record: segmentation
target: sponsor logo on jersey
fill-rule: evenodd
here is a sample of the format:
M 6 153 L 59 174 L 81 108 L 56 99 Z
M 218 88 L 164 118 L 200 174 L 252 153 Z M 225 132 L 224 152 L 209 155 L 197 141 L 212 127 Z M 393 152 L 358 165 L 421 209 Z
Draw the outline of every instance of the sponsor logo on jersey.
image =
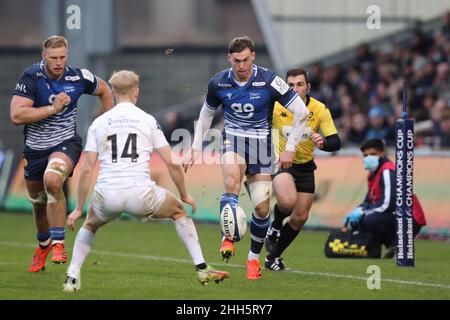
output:
M 228 83 L 218 83 L 218 87 L 231 87 L 232 85 Z
M 257 87 L 263 86 L 266 85 L 266 82 L 254 82 L 253 81 L 252 86 Z
M 16 84 L 15 90 L 18 91 L 25 93 L 28 93 L 26 92 L 26 88 L 25 84 L 21 84 L 17 83 Z
M 126 118 L 122 119 L 118 119 L 108 118 L 107 123 L 108 121 L 108 125 L 135 125 L 140 123 L 140 120 L 136 119 L 128 119 Z
M 80 80 L 80 77 L 78 76 L 66 76 L 65 79 L 67 81 L 76 81 Z
M 258 93 L 250 92 L 249 94 L 250 98 L 250 102 L 252 100 L 259 99 L 261 98 L 261 94 L 257 92 Z
M 75 90 L 75 87 L 73 86 L 64 86 L 64 90 L 66 94 L 72 92 L 76 91 Z

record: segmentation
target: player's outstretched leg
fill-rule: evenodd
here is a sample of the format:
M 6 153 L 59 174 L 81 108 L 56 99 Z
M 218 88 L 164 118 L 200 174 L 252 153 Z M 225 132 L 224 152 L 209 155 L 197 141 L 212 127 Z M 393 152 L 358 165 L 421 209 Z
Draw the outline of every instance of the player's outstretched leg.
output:
M 222 257 L 223 260 L 228 263 L 229 259 L 235 254 L 235 250 L 234 243 L 226 238 L 224 236 L 223 238 L 220 249 L 220 253 Z
M 197 272 L 199 281 L 202 285 L 206 285 L 211 281 L 218 283 L 223 280 L 230 277 L 230 275 L 228 272 L 224 271 L 217 270 L 212 267 L 208 265 L 206 268 L 202 269 L 197 268 Z
M 161 206 L 152 216 L 154 218 L 172 218 L 174 223 L 177 234 L 187 249 L 193 261 L 197 271 L 197 275 L 199 280 L 202 285 L 205 285 L 212 281 L 218 282 L 222 281 L 230 276 L 228 272 L 214 269 L 206 264 L 201 248 L 198 236 L 197 231 L 191 217 L 189 217 L 182 203 L 170 192 L 158 187 L 160 192 L 166 192 L 166 199 Z
M 234 243 L 226 238 L 222 236 L 222 240 L 219 252 L 221 256 L 224 261 L 228 262 L 231 257 L 235 255 L 235 250 Z M 237 210 L 238 202 L 238 195 L 231 193 L 225 193 L 221 196 L 220 205 L 220 213 L 221 213 L 226 204 L 230 204 L 233 210 Z
M 64 284 L 63 285 L 63 291 L 66 292 L 75 292 L 81 290 L 81 282 L 79 274 L 77 279 L 70 276 L 67 276 L 67 277 Z
M 70 292 L 79 291 L 81 288 L 80 280 L 81 268 L 85 260 L 91 249 L 95 234 L 90 230 L 83 226 L 79 231 L 76 237 L 74 245 L 72 257 L 70 265 L 68 269 L 66 281 L 63 285 L 63 292 Z

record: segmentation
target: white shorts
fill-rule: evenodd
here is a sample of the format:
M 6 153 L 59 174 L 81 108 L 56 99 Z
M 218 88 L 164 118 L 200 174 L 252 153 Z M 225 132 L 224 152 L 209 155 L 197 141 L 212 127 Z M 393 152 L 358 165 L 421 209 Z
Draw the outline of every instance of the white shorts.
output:
M 113 220 L 119 217 L 121 213 L 125 212 L 134 216 L 139 219 L 146 218 L 159 210 L 166 199 L 166 190 L 158 186 L 153 182 L 146 186 L 141 185 L 137 186 L 127 187 L 126 189 L 120 188 L 110 188 L 103 186 L 96 186 L 94 190 L 91 202 L 92 207 L 95 214 L 98 218 L 105 222 Z

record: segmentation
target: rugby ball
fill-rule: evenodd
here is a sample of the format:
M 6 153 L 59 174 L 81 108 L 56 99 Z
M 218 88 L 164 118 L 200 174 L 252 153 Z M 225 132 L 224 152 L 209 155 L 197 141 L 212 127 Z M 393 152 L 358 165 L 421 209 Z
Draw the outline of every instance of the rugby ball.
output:
M 230 204 L 226 204 L 223 208 L 220 215 L 220 224 L 222 233 L 227 239 L 231 241 L 236 242 L 241 240 L 245 234 L 247 230 L 247 218 L 246 214 L 242 208 L 238 205 L 233 208 Z

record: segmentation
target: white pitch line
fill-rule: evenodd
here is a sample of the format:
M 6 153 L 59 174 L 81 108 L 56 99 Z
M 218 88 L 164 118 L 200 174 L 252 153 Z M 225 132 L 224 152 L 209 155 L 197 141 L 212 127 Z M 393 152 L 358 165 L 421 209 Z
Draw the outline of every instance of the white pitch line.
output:
M 191 260 L 157 256 L 133 254 L 120 252 L 116 252 L 92 250 L 91 252 L 100 255 L 134 258 L 147 260 L 166 261 L 180 263 L 192 264 Z M 329 273 L 306 271 L 297 270 L 293 269 L 289 269 L 286 273 L 293 273 L 305 275 L 325 277 L 342 278 L 356 280 L 367 281 L 367 277 L 350 275 Z M 450 289 L 450 285 L 430 283 L 414 281 L 410 281 L 395 279 L 382 278 L 381 281 L 384 282 L 407 285 L 417 286 L 432 287 Z M 3 245 L 19 247 L 26 247 L 35 248 L 35 244 L 11 242 L 5 241 L 0 241 L 0 245 Z M 211 264 L 236 268 L 245 268 L 244 265 L 225 263 L 217 262 Z

